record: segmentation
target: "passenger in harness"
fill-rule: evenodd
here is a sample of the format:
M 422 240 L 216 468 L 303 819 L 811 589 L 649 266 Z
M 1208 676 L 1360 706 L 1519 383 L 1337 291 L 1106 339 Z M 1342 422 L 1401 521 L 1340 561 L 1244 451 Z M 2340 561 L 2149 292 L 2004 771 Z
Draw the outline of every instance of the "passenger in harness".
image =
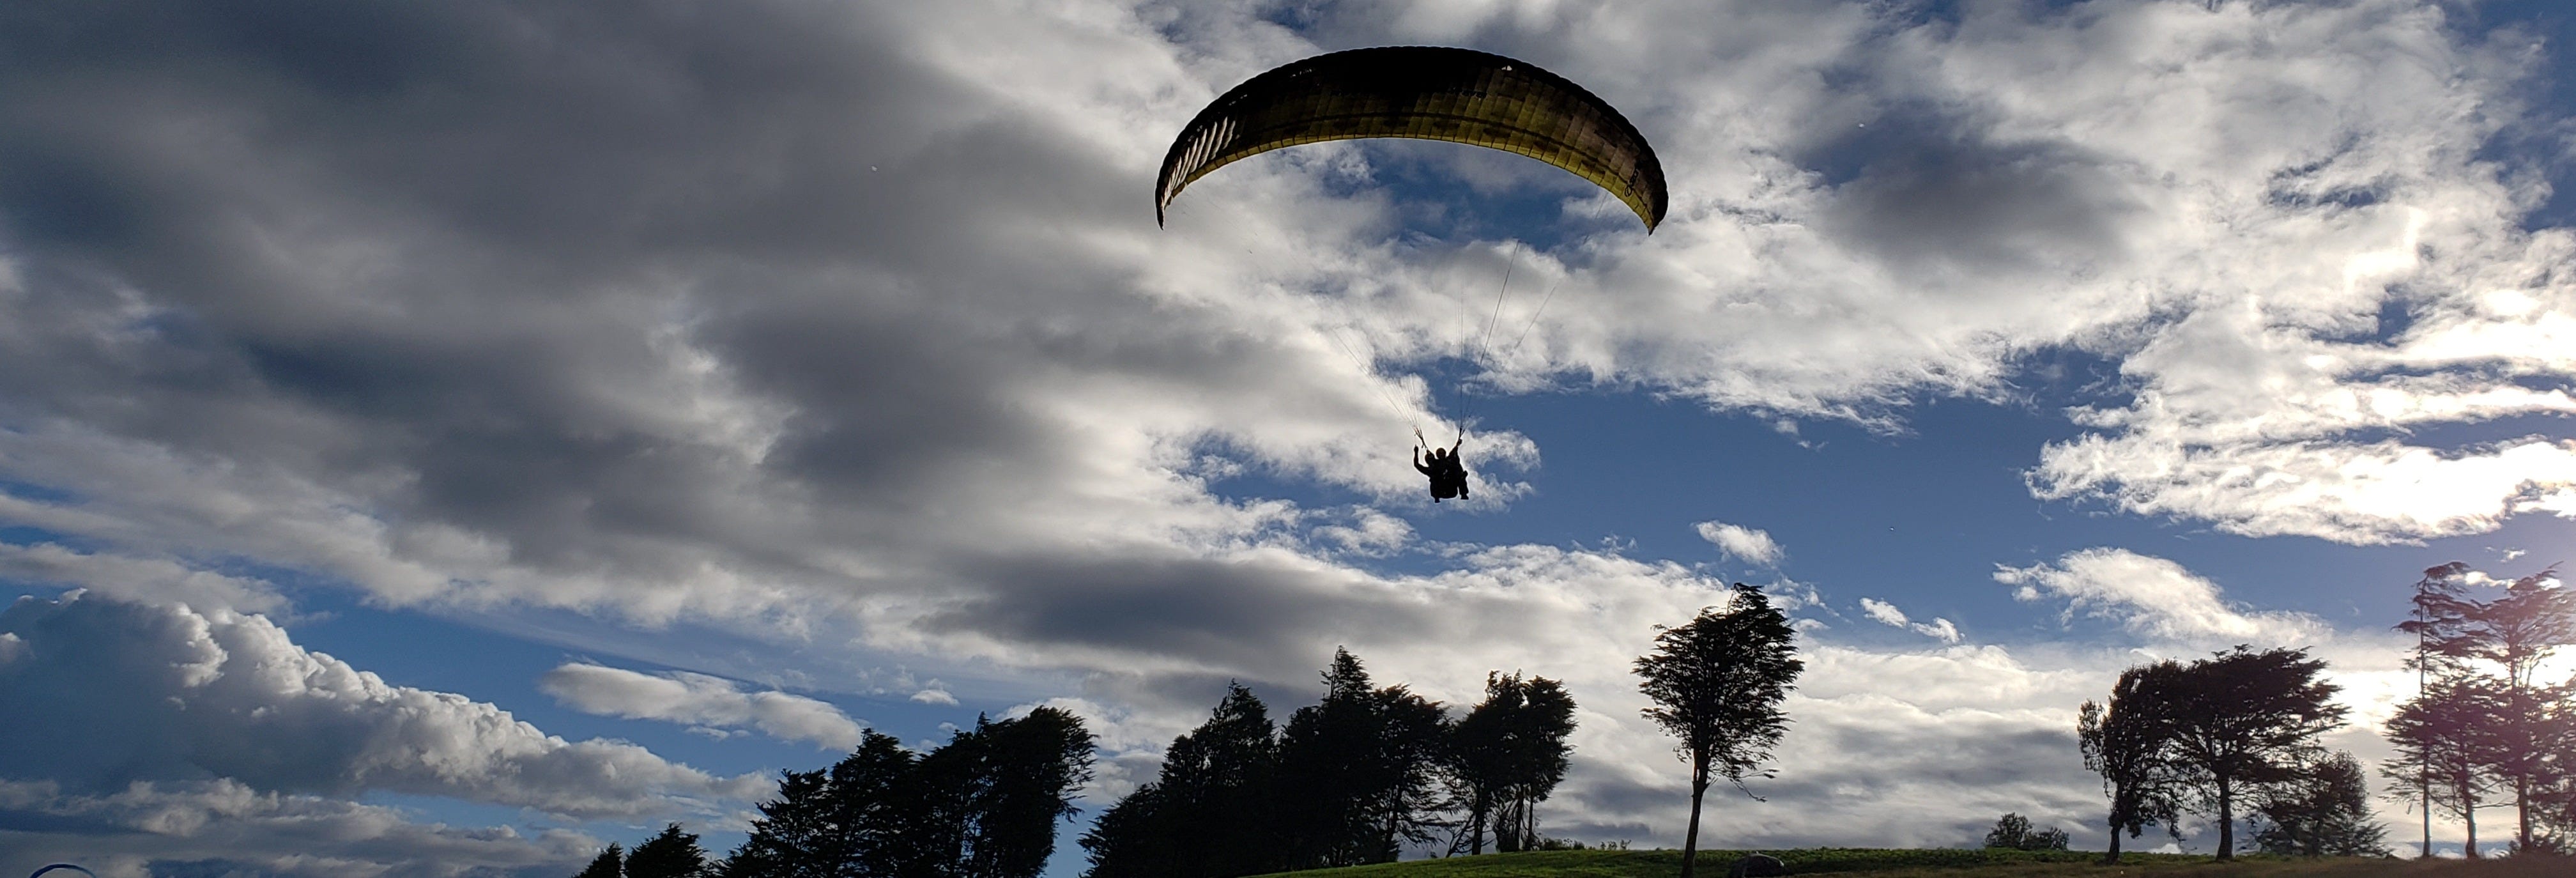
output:
M 1435 503 L 1445 499 L 1468 499 L 1468 473 L 1457 450 L 1463 443 L 1463 426 L 1456 442 L 1448 449 L 1430 448 L 1425 462 L 1422 447 L 1418 445 L 1415 454 L 1414 468 L 1428 477 L 1430 491 Z M 1417 440 L 1422 439 L 1417 429 Z

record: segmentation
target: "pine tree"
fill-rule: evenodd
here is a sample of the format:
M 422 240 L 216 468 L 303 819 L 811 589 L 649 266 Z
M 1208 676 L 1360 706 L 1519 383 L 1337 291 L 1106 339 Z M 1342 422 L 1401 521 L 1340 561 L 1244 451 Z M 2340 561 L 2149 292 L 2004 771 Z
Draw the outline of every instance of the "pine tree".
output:
M 574 878 L 622 878 L 622 863 L 623 851 L 620 845 L 612 842 L 603 849 L 598 855 L 584 870 L 577 874 Z
M 2456 676 L 2435 680 L 2430 689 L 2402 705 L 2383 726 L 2396 754 L 2382 765 L 2383 774 L 2398 782 L 2417 782 L 2428 813 L 2436 807 L 2463 819 L 2466 831 L 2464 856 L 2478 858 L 2476 813 L 2495 784 L 2490 767 L 2496 762 L 2495 717 L 2502 710 L 2499 696 L 2476 677 Z
M 698 835 L 684 832 L 678 823 L 672 823 L 652 838 L 636 846 L 628 855 L 623 867 L 626 878 L 699 878 L 708 871 L 705 853 L 698 843 Z
M 2295 856 L 2388 856 L 2384 843 L 2385 830 L 2369 814 L 2366 778 L 2362 766 L 2351 754 L 2339 752 L 2302 770 L 2294 780 L 2274 785 L 2262 792 L 2257 809 L 2259 826 L 2253 839 L 2264 853 Z

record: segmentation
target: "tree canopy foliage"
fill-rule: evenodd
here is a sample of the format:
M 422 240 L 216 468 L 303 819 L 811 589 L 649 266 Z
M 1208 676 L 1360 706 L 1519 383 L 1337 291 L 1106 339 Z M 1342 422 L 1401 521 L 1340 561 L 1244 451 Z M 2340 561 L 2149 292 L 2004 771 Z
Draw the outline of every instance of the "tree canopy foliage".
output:
M 1338 649 L 1323 677 L 1323 699 L 1293 712 L 1284 728 L 1275 728 L 1263 703 L 1242 685 L 1233 685 L 1205 723 L 1174 740 L 1156 777 L 1113 805 L 1080 841 L 1090 857 L 1092 878 L 1228 876 L 1394 861 L 1408 843 L 1432 842 L 1438 829 L 1459 828 L 1461 844 L 1479 800 L 1497 840 L 1534 848 L 1537 808 L 1565 771 L 1574 703 L 1557 681 L 1492 673 L 1486 700 L 1460 721 L 1403 685 L 1376 687 L 1357 657 Z M 1472 812 L 1464 821 L 1451 818 L 1461 808 Z
M 1661 630 L 1653 652 L 1636 660 L 1634 670 L 1642 678 L 1641 689 L 1653 703 L 1643 714 L 1680 741 L 1677 752 L 1691 767 L 1691 813 L 1685 837 L 1682 877 L 1692 876 L 1704 794 L 1715 778 L 1723 777 L 1743 790 L 1746 778 L 1772 776 L 1766 764 L 1790 721 L 1780 706 L 1804 665 L 1794 657 L 1794 632 L 1783 615 L 1759 589 L 1736 582 L 1726 608 L 1706 608 L 1685 625 Z

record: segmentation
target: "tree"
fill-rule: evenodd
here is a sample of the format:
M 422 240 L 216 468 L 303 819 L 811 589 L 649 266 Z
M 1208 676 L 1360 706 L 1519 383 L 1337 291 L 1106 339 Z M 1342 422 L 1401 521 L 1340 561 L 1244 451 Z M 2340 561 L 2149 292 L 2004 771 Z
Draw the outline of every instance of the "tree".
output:
M 1535 805 L 1549 795 L 1568 769 L 1569 748 L 1565 741 L 1575 727 L 1573 701 L 1558 681 L 1492 672 L 1488 675 L 1486 699 L 1451 727 L 1446 769 L 1455 800 L 1469 812 L 1450 848 L 1480 855 L 1489 828 L 1500 852 L 1533 849 L 1537 839 Z
M 719 872 L 727 878 L 842 878 L 846 876 L 909 876 L 926 874 L 930 867 L 907 837 L 913 817 L 911 775 L 917 758 L 893 737 L 869 729 L 854 752 L 827 770 L 782 773 L 778 800 L 760 804 L 746 841 L 728 856 Z
M 1691 765 L 1691 813 L 1686 834 L 1682 878 L 1692 876 L 1704 794 L 1715 777 L 1724 777 L 1751 796 L 1745 778 L 1772 776 L 1763 766 L 1789 723 L 1780 705 L 1803 666 L 1793 653 L 1794 630 L 1758 589 L 1736 582 L 1726 611 L 1706 607 L 1686 625 L 1660 630 L 1654 651 L 1634 663 L 1643 691 L 1655 705 L 1643 713 L 1681 742 L 1676 752 Z
M 2491 731 L 2501 700 L 2485 682 L 2473 677 L 2452 677 L 2435 681 L 2429 690 L 2401 705 L 2385 725 L 2385 733 L 2395 749 L 2395 755 L 2381 767 L 2384 774 L 2396 780 L 2419 780 L 2428 816 L 2431 808 L 2439 807 L 2463 819 L 2466 828 L 2465 857 L 2479 857 L 2476 829 L 2476 811 L 2494 784 L 2490 769 L 2496 744 Z
M 2490 733 L 2494 743 L 2490 769 L 2511 795 L 2517 814 L 2516 850 L 2532 850 L 2539 844 L 2534 825 L 2545 808 L 2541 800 L 2549 790 L 2564 785 L 2576 765 L 2569 765 L 2565 685 L 2539 680 L 2541 665 L 2561 648 L 2576 644 L 2576 596 L 2559 587 L 2554 566 L 2508 584 L 2505 595 L 2471 608 L 2462 644 L 2467 655 L 2493 669 L 2499 700 Z
M 1094 738 L 1075 715 L 1055 707 L 1038 707 L 1023 717 L 989 723 L 979 716 L 977 731 L 982 739 L 981 775 L 974 787 L 979 794 L 970 813 L 970 854 L 962 874 L 971 878 L 1036 878 L 1053 852 L 1057 821 L 1069 819 L 1078 810 L 1070 802 L 1073 790 L 1091 778 Z
M 2309 657 L 2304 649 L 2253 650 L 2243 645 L 2175 669 L 2151 671 L 2140 694 L 2158 702 L 2183 805 L 2214 817 L 2221 832 L 2215 858 L 2233 859 L 2239 799 L 2265 785 L 2292 780 L 2301 766 L 2311 764 L 2320 751 L 2315 738 L 2342 724 L 2346 709 L 2330 701 L 2340 687 L 2317 678 L 2326 663 Z
M 2264 853 L 2312 857 L 2327 856 L 2389 856 L 2384 841 L 2385 829 L 2369 816 L 2366 779 L 2360 763 L 2349 753 L 2340 752 L 2301 771 L 2296 779 L 2265 789 L 2257 808 L 2258 826 L 2253 840 Z
M 2034 831 L 2028 819 L 2016 813 L 2007 813 L 2001 817 L 1985 838 L 1983 846 L 1987 848 L 2002 848 L 2024 850 L 2065 850 L 2069 842 L 2068 834 L 2064 830 L 2053 828 Z
M 604 848 L 590 864 L 573 878 L 622 878 L 622 869 L 621 864 L 623 853 L 621 846 L 613 842 Z
M 684 832 L 678 823 L 672 823 L 652 838 L 639 844 L 628 854 L 623 867 L 626 878 L 698 878 L 708 871 L 705 853 L 698 843 L 698 835 Z
M 2079 710 L 2078 736 L 2085 767 L 2101 775 L 2111 806 L 2107 821 L 2110 835 L 2104 863 L 2118 862 L 2122 831 L 2135 839 L 2148 825 L 2171 824 L 2177 814 L 2173 783 L 2174 770 L 2167 748 L 2165 720 L 2152 693 L 2142 698 L 2139 690 L 2148 687 L 2148 678 L 2172 662 L 2127 668 L 2118 679 L 2106 706 L 2087 700 Z
M 1264 704 L 1241 684 L 1230 684 L 1228 695 L 1200 727 L 1173 740 L 1157 778 L 1115 804 L 1080 841 L 1092 861 L 1091 878 L 1126 878 L 1130 876 L 1210 876 L 1218 878 L 1274 872 L 1285 868 L 1272 839 L 1272 786 L 1277 771 L 1278 743 Z
M 2457 670 L 2459 633 L 2471 604 L 2462 595 L 2462 580 L 2471 569 L 2460 561 L 2426 569 L 2414 588 L 2412 618 L 2395 627 L 2418 638 L 2415 653 L 2405 665 L 2419 671 L 2419 701 L 2430 692 L 2433 674 L 2438 670 L 2448 675 Z M 2422 834 L 2419 856 L 2428 859 L 2432 856 L 2431 823 L 2434 804 L 2431 759 L 2415 761 L 2418 806 L 2421 810 Z M 2472 840 L 2469 856 L 2474 856 L 2474 844 Z
M 1295 711 L 1281 739 L 1280 795 L 1287 836 L 1283 847 L 1292 869 L 1356 865 L 1396 860 L 1402 840 L 1428 840 L 1429 816 L 1441 807 L 1434 783 L 1446 718 L 1438 705 L 1413 694 L 1403 685 L 1374 690 L 1360 662 L 1346 650 L 1337 650 L 1332 667 L 1324 673 L 1327 691 L 1321 703 Z

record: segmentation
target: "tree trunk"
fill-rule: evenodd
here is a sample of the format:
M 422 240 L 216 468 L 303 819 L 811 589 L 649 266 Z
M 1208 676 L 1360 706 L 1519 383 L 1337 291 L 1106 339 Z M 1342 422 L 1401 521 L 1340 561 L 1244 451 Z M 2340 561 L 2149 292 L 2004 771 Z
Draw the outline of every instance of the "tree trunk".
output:
M 1686 833 L 1684 854 L 1680 878 L 1693 878 L 1697 838 L 1701 818 L 1702 801 L 1708 785 L 1708 756 L 1695 753 L 1694 758 L 1690 816 Z
M 1470 855 L 1481 855 L 1484 851 L 1484 838 L 1490 806 L 1489 794 L 1479 788 L 1475 795 L 1470 817 Z
M 2103 865 L 2110 865 L 2115 864 L 2119 861 L 2121 850 L 2121 833 L 2122 827 L 2115 820 L 2110 829 L 2109 843 Z
M 2532 809 L 2529 782 L 2526 777 L 2516 777 L 2515 782 L 2516 806 L 2519 822 L 2516 855 L 2532 852 Z
M 2476 824 L 2474 815 L 2475 803 L 2464 795 L 2463 800 L 2466 805 L 2463 810 L 2466 833 L 2464 848 L 2464 857 L 2471 859 L 2479 858 L 2479 852 L 2477 847 Z
M 2234 847 L 2233 790 L 2227 779 L 2223 777 L 2218 779 L 2220 832 L 2218 847 L 2214 859 L 2222 861 L 2233 859 Z

